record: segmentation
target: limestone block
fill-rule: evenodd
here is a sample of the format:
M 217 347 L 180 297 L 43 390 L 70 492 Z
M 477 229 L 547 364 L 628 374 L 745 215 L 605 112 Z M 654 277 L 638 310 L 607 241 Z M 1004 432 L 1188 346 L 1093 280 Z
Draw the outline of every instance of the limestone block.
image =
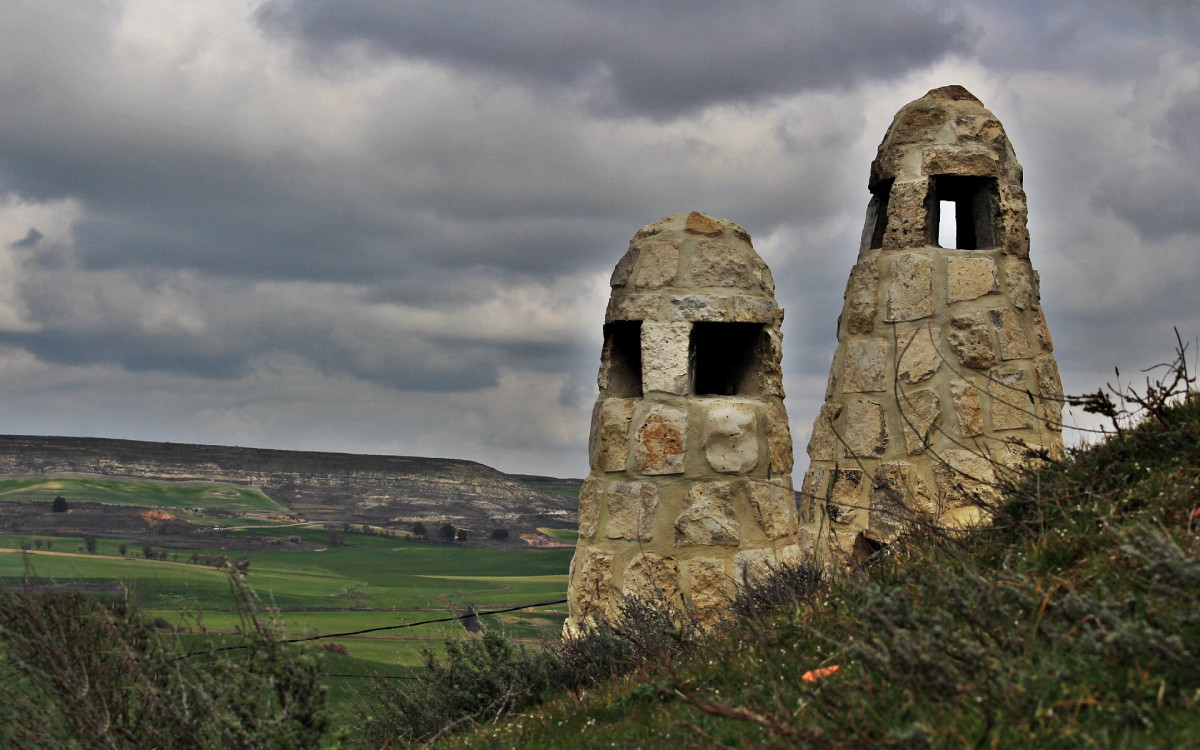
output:
M 1028 428 L 1032 427 L 1036 409 L 1035 403 L 1026 380 L 1026 372 L 1019 370 L 1003 371 L 994 369 L 990 375 L 991 379 L 988 388 L 991 397 L 992 429 L 998 431 Z
M 906 503 L 906 483 L 909 467 L 904 464 L 883 464 L 876 469 L 871 494 L 871 501 L 867 533 L 874 540 L 890 544 L 912 518 Z
M 608 517 L 604 536 L 613 539 L 647 542 L 651 540 L 654 518 L 658 503 L 658 486 L 649 482 L 624 483 L 616 482 L 609 486 L 607 495 Z
M 675 521 L 675 547 L 726 545 L 737 545 L 739 541 L 739 523 L 734 519 L 733 504 L 734 483 L 730 482 L 701 482 L 693 485 L 688 492 L 685 506 Z
M 914 253 L 902 253 L 894 256 L 891 263 L 892 280 L 888 293 L 885 311 L 885 320 L 891 322 L 915 320 L 931 315 L 934 309 L 934 301 L 932 288 L 933 272 L 933 264 L 930 258 Z
M 888 203 L 887 220 L 881 248 L 885 251 L 927 246 L 930 234 L 929 227 L 929 212 L 927 208 L 928 179 L 893 183 Z
M 941 513 L 941 507 L 935 494 L 931 492 L 927 483 L 918 475 L 914 474 L 911 478 L 910 487 L 911 492 L 908 498 L 909 506 L 912 510 L 922 515 L 927 519 L 936 519 Z
M 598 415 L 594 420 L 599 426 L 595 448 L 595 468 L 605 472 L 625 471 L 627 465 L 630 427 L 637 400 L 622 398 L 608 398 L 599 404 Z
M 875 457 L 882 456 L 888 443 L 883 406 L 879 402 L 863 399 L 858 399 L 847 404 L 843 412 L 840 422 L 842 438 L 845 444 L 845 457 Z
M 773 295 L 775 290 L 775 285 L 772 273 L 767 265 L 760 258 L 754 257 L 750 257 L 750 278 L 752 283 L 752 287 L 756 286 L 767 294 Z
M 980 142 L 984 144 L 1002 146 L 1006 140 L 1003 128 L 999 122 L 993 117 L 981 115 L 970 115 L 965 113 L 956 115 L 953 122 L 955 131 L 960 139 Z
M 959 145 L 949 147 L 932 147 L 924 149 L 922 155 L 923 159 L 922 172 L 927 175 L 949 175 L 998 176 L 1001 171 L 998 155 L 991 149 L 983 148 L 964 148 Z
M 999 187 L 1000 197 L 1000 211 L 997 222 L 997 228 L 1003 241 L 1004 253 L 1022 259 L 1029 257 L 1029 237 L 1027 227 L 1027 212 L 1026 199 L 1023 189 L 1018 185 L 1009 185 L 1002 181 Z
M 726 574 L 724 561 L 718 558 L 698 557 L 686 562 L 689 598 L 693 613 L 702 620 L 714 619 L 727 609 L 735 593 L 733 580 Z
M 674 217 L 668 216 L 639 229 L 631 242 L 631 244 L 640 240 L 659 234 L 671 224 Z
M 656 391 L 684 395 L 688 392 L 688 355 L 691 324 L 685 321 L 665 322 L 644 321 L 641 327 L 641 335 L 643 391 L 648 392 Z
M 974 299 L 999 291 L 996 263 L 991 258 L 951 257 L 948 261 L 948 299 L 950 303 Z
M 986 522 L 989 517 L 988 511 L 978 506 L 971 505 L 952 508 L 946 511 L 938 520 L 938 525 L 947 529 L 962 529 L 978 526 Z
M 902 427 L 907 454 L 911 456 L 920 454 L 932 443 L 941 424 L 942 410 L 939 398 L 932 389 L 921 389 L 906 393 L 902 393 L 899 398 Z
M 1026 358 L 1031 356 L 1030 347 L 1019 317 L 1013 309 L 1009 308 L 990 309 L 989 313 L 993 327 L 995 328 L 998 336 L 1000 357 L 1005 360 Z
M 881 338 L 849 341 L 843 344 L 843 388 L 844 392 L 876 392 L 885 390 L 888 340 Z
M 793 445 L 788 418 L 783 408 L 778 403 L 770 403 L 766 409 L 767 435 L 769 454 L 769 475 L 774 476 L 790 476 L 794 466 L 793 451 Z
M 1035 302 L 1036 298 L 1031 276 L 1031 268 L 1027 261 L 1010 261 L 1006 268 L 1006 292 L 1009 299 L 1017 309 L 1023 310 L 1027 309 Z
M 831 521 L 841 525 L 853 525 L 864 513 L 865 499 L 864 472 L 857 469 L 837 469 L 831 471 L 831 482 L 826 509 Z
M 735 582 L 739 588 L 748 584 L 752 585 L 765 580 L 775 568 L 782 566 L 780 555 L 770 548 L 740 550 L 734 560 Z
M 757 520 L 767 538 L 773 540 L 795 534 L 797 527 L 796 505 L 794 492 L 790 488 L 781 486 L 768 482 L 751 482 L 750 487 L 750 499 Z
M 687 414 L 683 410 L 656 403 L 648 411 L 636 431 L 634 446 L 634 462 L 640 473 L 648 475 L 677 474 L 684 471 L 686 423 Z
M 981 435 L 984 431 L 984 418 L 979 390 L 974 383 L 964 380 L 956 380 L 951 382 L 951 390 L 961 435 L 963 438 Z
M 622 321 L 640 321 L 657 316 L 660 299 L 656 294 L 628 294 L 611 297 L 606 312 L 605 322 Z
M 742 253 L 735 251 L 728 243 L 714 240 L 702 242 L 692 255 L 691 266 L 691 280 L 698 287 L 729 287 L 746 288 L 750 287 L 751 267 L 746 256 Z
M 600 505 L 604 483 L 602 479 L 591 477 L 584 481 L 580 489 L 579 498 L 578 521 L 578 533 L 581 538 L 590 538 L 595 535 L 600 509 Z
M 631 245 L 628 251 L 620 260 L 615 267 L 610 278 L 610 287 L 621 287 L 627 284 L 640 254 L 640 248 Z
M 898 335 L 897 342 L 899 357 L 897 376 L 900 382 L 911 384 L 920 383 L 933 375 L 941 365 L 942 357 L 938 349 L 941 341 L 941 327 L 934 324 L 926 324 L 914 331 Z
M 590 615 L 605 616 L 610 605 L 612 597 L 613 556 L 595 549 L 587 549 L 574 581 L 572 601 L 578 608 L 578 616 L 582 617 Z
M 735 295 L 730 300 L 732 308 L 730 319 L 735 322 L 751 322 L 769 324 L 778 323 L 779 310 L 775 303 L 769 298 L 743 295 Z
M 688 216 L 685 223 L 684 231 L 690 234 L 699 235 L 709 237 L 716 237 L 721 236 L 724 232 L 722 225 L 710 217 L 698 212 L 693 211 Z
M 765 329 L 757 351 L 758 366 L 755 375 L 755 382 L 760 396 L 776 396 L 783 398 L 785 394 L 782 382 L 782 332 L 777 328 L 773 326 Z
M 950 449 L 940 453 L 938 461 L 934 465 L 934 474 L 943 506 L 948 509 L 971 505 L 992 505 L 1000 498 L 995 488 L 995 474 L 993 466 L 987 457 L 966 450 Z
M 1056 362 L 1053 356 L 1049 354 L 1041 354 L 1034 360 L 1035 374 L 1038 385 L 1038 391 L 1042 400 L 1047 423 L 1050 428 L 1056 430 L 1061 429 L 1061 414 L 1063 399 L 1062 386 Z
M 758 463 L 758 444 L 755 413 L 752 405 L 741 403 L 718 402 L 708 406 L 705 424 L 704 449 L 708 462 L 715 471 L 726 473 L 744 473 L 753 469 Z
M 867 334 L 872 332 L 876 316 L 879 278 L 876 256 L 858 263 L 852 268 L 844 296 L 845 304 L 844 308 L 846 331 L 850 334 Z
M 1053 351 L 1053 344 L 1047 324 L 1042 310 L 1039 305 L 1032 308 L 1032 316 L 1035 333 L 1041 348 L 1046 351 Z
M 843 410 L 840 405 L 827 403 L 822 405 L 818 418 L 815 422 L 807 449 L 811 461 L 834 461 L 840 454 L 840 442 L 836 433 L 836 426 L 837 420 Z
M 641 250 L 634 282 L 636 287 L 647 288 L 657 288 L 671 283 L 675 280 L 679 263 L 679 249 L 674 243 L 656 242 L 644 246 Z
M 672 297 L 670 319 L 674 321 L 692 321 L 719 322 L 731 320 L 731 300 L 722 296 L 697 294 L 691 295 Z
M 996 356 L 990 333 L 990 328 L 983 312 L 951 317 L 948 340 L 952 349 L 964 366 L 980 370 L 987 369 L 995 364 Z
M 814 523 L 815 517 L 815 508 L 825 501 L 825 493 L 824 480 L 827 471 L 823 468 L 814 468 L 806 472 L 801 487 L 800 514 L 800 522 L 806 524 Z
M 622 584 L 622 593 L 628 597 L 636 597 L 646 601 L 664 603 L 681 608 L 682 602 L 677 585 L 679 570 L 678 563 L 674 559 L 650 552 L 636 555 L 629 563 L 624 572 Z

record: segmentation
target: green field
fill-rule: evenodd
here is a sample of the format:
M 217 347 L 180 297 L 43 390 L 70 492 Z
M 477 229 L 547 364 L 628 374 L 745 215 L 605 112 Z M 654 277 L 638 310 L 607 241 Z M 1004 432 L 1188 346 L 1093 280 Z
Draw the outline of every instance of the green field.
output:
M 249 488 L 209 484 L 184 484 L 113 479 L 68 477 L 50 478 L 39 477 L 0 480 L 0 501 L 52 502 L 56 496 L 62 496 L 69 502 L 93 502 L 120 505 L 178 509 L 204 508 L 238 513 L 257 512 L 288 514 L 288 509 L 280 505 L 259 490 Z
M 570 529 L 539 528 L 538 531 L 551 538 L 566 541 L 574 542 L 578 540 L 578 531 Z

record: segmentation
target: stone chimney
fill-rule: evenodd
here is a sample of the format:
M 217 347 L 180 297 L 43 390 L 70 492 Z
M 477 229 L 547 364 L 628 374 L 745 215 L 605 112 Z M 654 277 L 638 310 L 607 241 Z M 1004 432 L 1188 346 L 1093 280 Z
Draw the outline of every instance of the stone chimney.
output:
M 966 88 L 952 86 L 936 89 L 901 109 L 884 137 L 870 171 L 870 200 L 857 261 L 850 273 L 826 395 L 807 447 L 811 462 L 802 486 L 801 546 L 842 560 L 860 558 L 892 540 L 910 518 L 953 528 L 979 522 L 994 499 L 997 475 L 1027 459 L 1027 446 L 1060 455 L 1062 390 L 1039 294 L 1038 277 L 1031 267 L 1021 168 L 1000 122 Z M 956 236 L 938 236 L 945 212 L 954 212 Z
M 695 212 L 670 216 L 640 229 L 613 272 L 589 448 L 591 471 L 580 492 L 578 546 L 570 569 L 568 633 L 589 617 L 611 616 L 623 596 L 652 598 L 687 607 L 702 618 L 717 619 L 740 583 L 767 570 L 769 564 L 798 561 L 796 506 L 792 483 L 792 446 L 781 379 L 781 309 L 776 305 L 772 275 L 741 226 Z

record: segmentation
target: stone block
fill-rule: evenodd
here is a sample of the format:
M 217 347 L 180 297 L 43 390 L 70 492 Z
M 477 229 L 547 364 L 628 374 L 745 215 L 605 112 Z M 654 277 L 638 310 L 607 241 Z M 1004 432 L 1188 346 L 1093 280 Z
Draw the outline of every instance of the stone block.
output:
M 1029 237 L 1027 227 L 1027 208 L 1024 190 L 1018 185 L 1009 185 L 1002 181 L 999 187 L 1000 197 L 999 205 L 1000 209 L 996 227 L 1003 242 L 1004 252 L 1008 255 L 1022 259 L 1028 258 L 1029 248 Z
M 767 425 L 767 436 L 769 455 L 769 476 L 790 476 L 794 466 L 793 447 L 789 423 L 785 410 L 778 403 L 770 403 L 767 408 L 765 414 Z
M 879 275 L 876 256 L 858 263 L 852 268 L 844 296 L 845 304 L 844 308 L 846 331 L 850 334 L 867 334 L 872 332 L 877 312 Z
M 636 431 L 634 445 L 634 462 L 639 472 L 648 475 L 678 474 L 683 472 L 686 443 L 686 411 L 661 404 L 654 404 L 647 412 Z
M 750 501 L 755 513 L 755 517 L 767 538 L 772 540 L 794 535 L 797 529 L 795 494 L 791 489 L 768 482 L 751 482 L 750 487 Z
M 1061 429 L 1061 412 L 1064 397 L 1062 391 L 1062 386 L 1056 362 L 1053 356 L 1049 354 L 1041 354 L 1034 360 L 1035 374 L 1038 385 L 1038 391 L 1043 405 L 1047 423 L 1050 428 L 1056 430 Z
M 679 260 L 679 250 L 675 244 L 664 242 L 655 242 L 648 244 L 641 248 L 640 255 L 634 280 L 635 287 L 644 288 L 657 288 L 674 282 L 678 270 Z
M 818 417 L 815 422 L 807 449 L 811 461 L 835 461 L 840 454 L 840 441 L 837 436 L 837 421 L 843 409 L 840 405 L 827 403 L 822 405 Z
M 892 280 L 889 287 L 885 311 L 885 320 L 889 322 L 916 320 L 931 315 L 934 310 L 934 302 L 932 285 L 933 277 L 933 264 L 931 258 L 915 253 L 901 253 L 893 256 L 891 267 Z
M 741 474 L 750 471 L 758 464 L 758 442 L 756 417 L 753 405 L 741 403 L 717 402 L 708 406 L 705 423 L 704 445 L 706 457 L 710 466 L 717 472 Z
M 774 569 L 783 565 L 781 555 L 771 548 L 739 550 L 734 561 L 734 576 L 735 584 L 739 587 L 764 581 L 771 574 Z
M 702 242 L 692 255 L 691 266 L 691 277 L 693 284 L 699 287 L 726 287 L 749 288 L 751 279 L 751 266 L 746 255 L 737 251 L 727 243 L 714 240 Z
M 658 489 L 655 484 L 648 482 L 625 483 L 615 482 L 609 486 L 607 495 L 608 517 L 605 529 L 605 536 L 612 539 L 623 539 L 631 541 L 647 542 L 651 540 L 654 518 L 658 503 Z
M 840 422 L 842 438 L 845 444 L 845 457 L 882 457 L 888 442 L 883 406 L 879 402 L 863 399 L 858 399 L 847 404 L 842 414 Z
M 610 299 L 606 312 L 605 322 L 624 321 L 639 321 L 657 317 L 660 300 L 659 295 L 649 294 L 624 294 Z
M 712 218 L 698 212 L 693 211 L 688 216 L 685 222 L 684 231 L 691 234 L 709 237 L 716 237 L 721 236 L 724 232 L 724 227 Z
M 899 334 L 897 338 L 898 354 L 899 358 L 897 376 L 900 382 L 912 385 L 922 382 L 934 375 L 942 363 L 942 356 L 939 350 L 941 339 L 941 327 L 934 324 L 926 324 L 916 330 L 908 333 Z
M 1048 352 L 1053 351 L 1053 344 L 1049 330 L 1042 309 L 1035 305 L 1032 309 L 1032 319 L 1036 337 L 1042 349 Z
M 573 581 L 572 602 L 578 609 L 577 617 L 585 617 L 591 615 L 605 617 L 612 602 L 613 556 L 595 549 L 588 549 Z
M 902 427 L 907 454 L 911 456 L 920 454 L 933 443 L 942 421 L 942 408 L 937 394 L 931 389 L 922 389 L 900 394 L 899 399 Z
M 949 509 L 972 505 L 993 505 L 999 498 L 999 494 L 995 488 L 995 472 L 991 461 L 986 457 L 970 451 L 958 449 L 951 449 L 941 452 L 933 467 L 942 506 Z
M 991 258 L 951 257 L 948 261 L 948 302 L 952 303 L 974 299 L 999 291 L 996 263 Z
M 601 479 L 592 477 L 585 480 L 580 489 L 578 515 L 578 533 L 581 538 L 592 538 L 595 534 L 599 515 L 604 483 Z
M 831 471 L 831 485 L 827 494 L 826 512 L 833 523 L 845 526 L 852 526 L 865 514 L 866 496 L 864 481 L 864 472 L 857 469 L 837 469 Z
M 752 288 L 756 287 L 769 295 L 773 295 L 775 290 L 775 285 L 772 273 L 767 265 L 758 257 L 752 256 L 749 258 L 750 270 L 750 279 Z
M 842 359 L 844 371 L 842 382 L 844 392 L 878 392 L 884 390 L 886 383 L 886 368 L 888 343 L 885 338 L 848 341 L 843 344 L 843 355 Z
M 760 396 L 777 396 L 781 398 L 785 396 L 782 380 L 782 332 L 777 328 L 772 326 L 765 329 L 755 354 L 758 364 L 755 374 L 755 382 Z
M 993 370 L 990 375 L 991 381 L 988 386 L 991 405 L 992 429 L 998 431 L 1029 428 L 1033 427 L 1037 409 L 1036 404 L 1026 379 L 1026 373 L 1020 369 L 1007 371 Z
M 597 438 L 595 442 L 595 456 L 594 467 L 605 472 L 617 472 L 626 470 L 629 448 L 630 426 L 637 400 L 622 398 L 607 398 L 598 405 L 598 413 L 594 419 L 598 424 Z
M 996 361 L 996 355 L 991 338 L 990 327 L 982 311 L 969 314 L 951 317 L 950 330 L 948 338 L 951 349 L 963 365 L 978 370 L 990 368 Z
M 887 251 L 927 246 L 931 235 L 929 227 L 929 211 L 927 206 L 928 188 L 928 179 L 912 181 L 896 181 L 892 186 L 888 203 L 887 222 L 882 241 L 882 250 Z
M 644 321 L 641 328 L 643 392 L 662 392 L 685 396 L 688 391 L 688 358 L 691 323 L 685 321 L 665 322 Z
M 932 147 L 924 149 L 922 155 L 922 173 L 928 175 L 959 175 L 982 176 L 1000 176 L 1001 170 L 998 156 L 992 149 L 982 148 L 964 148 L 959 145 L 949 147 Z
M 737 545 L 739 541 L 739 525 L 734 516 L 733 497 L 735 486 L 732 482 L 701 482 L 693 485 L 688 492 L 685 506 L 675 520 L 675 547 L 726 545 Z
M 1037 299 L 1034 289 L 1032 278 L 1032 270 L 1027 261 L 1010 260 L 1006 267 L 1006 292 L 1009 299 L 1016 308 L 1022 310 L 1028 309 Z
M 635 597 L 650 602 L 664 603 L 676 607 L 682 607 L 682 602 L 678 588 L 679 567 L 676 560 L 655 553 L 647 552 L 635 556 L 626 567 L 623 577 L 621 589 L 625 597 Z
M 1012 308 L 998 308 L 989 311 L 992 324 L 996 330 L 999 344 L 1000 359 L 1006 360 L 1026 358 L 1030 357 L 1032 353 L 1019 317 Z
M 908 466 L 903 464 L 883 464 L 876 469 L 871 494 L 871 500 L 867 533 L 869 537 L 878 542 L 889 543 L 895 539 L 912 519 L 912 515 L 906 503 Z
M 956 380 L 951 382 L 951 390 L 960 431 L 963 438 L 978 436 L 984 433 L 984 417 L 979 390 L 974 383 L 964 380 Z
M 717 558 L 699 557 L 687 561 L 688 597 L 692 611 L 700 620 L 711 620 L 717 618 L 728 609 L 729 604 L 736 593 L 733 580 L 726 574 L 724 561 Z
M 736 295 L 730 299 L 732 310 L 730 319 L 735 322 L 751 322 L 769 324 L 778 324 L 780 315 L 779 310 L 775 302 L 768 298 L 744 295 Z
M 685 321 L 720 322 L 732 319 L 730 299 L 722 296 L 697 294 L 672 297 L 670 318 L 674 321 Z
M 938 518 L 941 513 L 941 506 L 935 494 L 931 492 L 927 483 L 918 475 L 914 473 L 910 481 L 910 493 L 908 499 L 910 509 L 922 515 L 925 519 L 930 520 Z
M 640 254 L 640 249 L 635 246 L 631 246 L 627 252 L 620 260 L 615 267 L 610 278 L 610 286 L 615 288 L 625 286 L 628 282 Z
M 810 524 L 814 522 L 816 517 L 815 508 L 825 502 L 825 488 L 824 484 L 826 469 L 822 468 L 814 468 L 805 473 L 801 489 L 800 512 L 800 522 L 804 524 Z

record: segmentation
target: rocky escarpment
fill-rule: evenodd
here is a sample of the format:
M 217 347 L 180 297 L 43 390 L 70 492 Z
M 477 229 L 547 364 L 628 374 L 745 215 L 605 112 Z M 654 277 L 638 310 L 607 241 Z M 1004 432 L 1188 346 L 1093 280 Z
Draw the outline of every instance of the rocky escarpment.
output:
M 444 522 L 484 532 L 501 525 L 517 531 L 543 526 L 575 527 L 574 500 L 532 488 L 490 467 L 468 460 L 292 451 L 90 438 L 26 436 L 0 436 L 0 475 L 44 475 L 78 473 L 162 481 L 203 481 L 255 487 L 306 519 L 377 523 Z

